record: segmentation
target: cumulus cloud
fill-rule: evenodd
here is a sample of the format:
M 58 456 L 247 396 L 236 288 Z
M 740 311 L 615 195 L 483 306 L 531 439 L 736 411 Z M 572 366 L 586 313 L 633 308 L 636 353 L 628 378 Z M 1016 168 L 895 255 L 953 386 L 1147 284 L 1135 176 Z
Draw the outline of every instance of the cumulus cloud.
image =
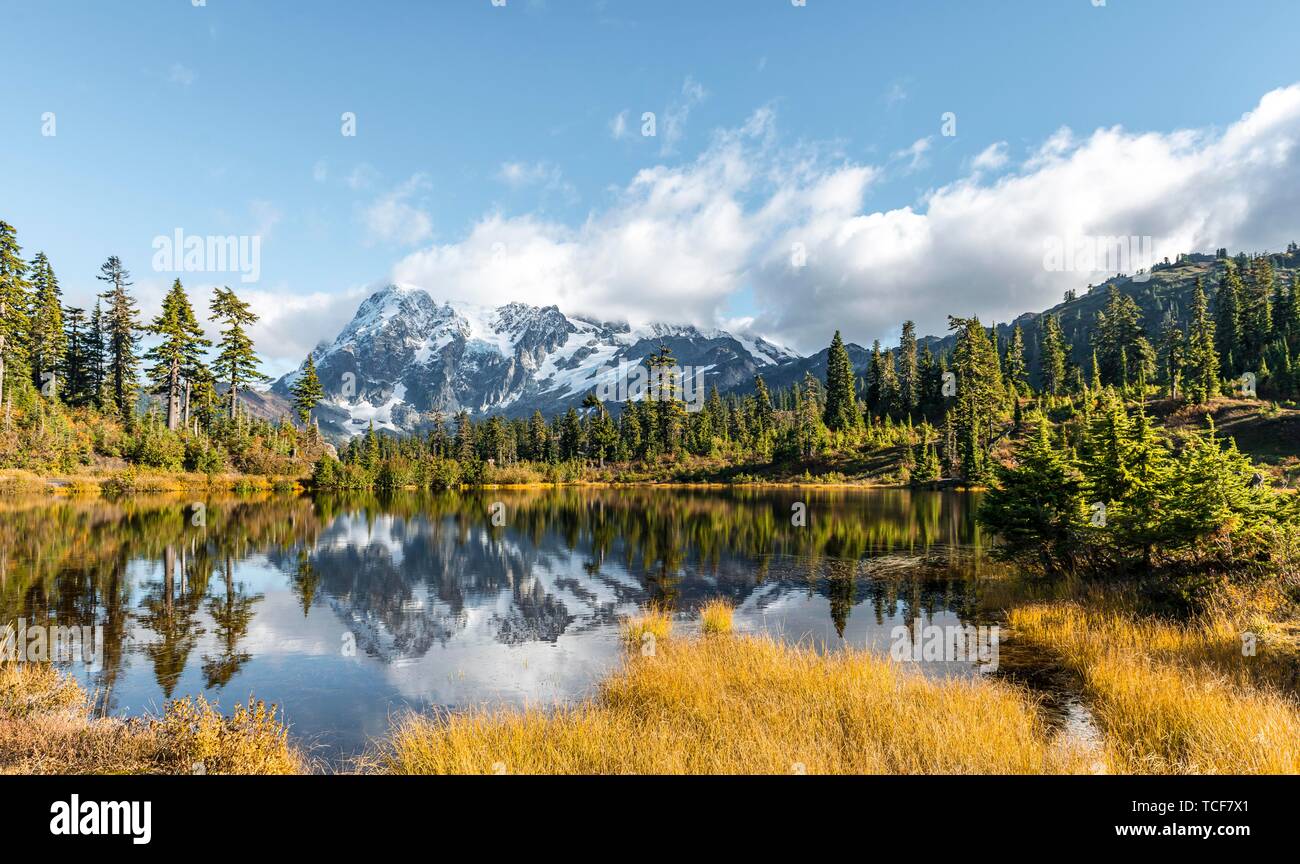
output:
M 389 192 L 379 197 L 364 209 L 362 217 L 369 242 L 410 246 L 426 241 L 433 235 L 432 218 L 419 206 L 418 195 L 429 188 L 428 178 L 422 174 L 416 174 Z
M 948 312 L 1002 321 L 1056 304 L 1066 288 L 1080 288 L 1107 275 L 1046 270 L 1043 257 L 1049 241 L 1094 236 L 1151 236 L 1156 259 L 1191 250 L 1280 248 L 1300 235 L 1300 84 L 1270 92 L 1253 110 L 1225 129 L 1136 132 L 1113 126 L 1082 135 L 1061 128 L 1015 164 L 1000 141 L 973 158 L 969 173 L 926 194 L 912 206 L 873 210 L 866 202 L 883 169 L 807 145 L 778 145 L 773 112 L 760 110 L 742 128 L 718 132 L 698 158 L 676 167 L 656 166 L 639 171 L 607 207 L 574 226 L 532 217 L 483 216 L 460 242 L 430 246 L 400 260 L 394 278 L 426 286 L 437 297 L 558 304 L 565 311 L 602 318 L 721 324 L 733 295 L 750 291 L 757 307 L 751 327 L 803 351 L 819 350 L 837 327 L 856 342 L 892 337 L 903 319 L 915 319 L 921 332 L 943 333 Z

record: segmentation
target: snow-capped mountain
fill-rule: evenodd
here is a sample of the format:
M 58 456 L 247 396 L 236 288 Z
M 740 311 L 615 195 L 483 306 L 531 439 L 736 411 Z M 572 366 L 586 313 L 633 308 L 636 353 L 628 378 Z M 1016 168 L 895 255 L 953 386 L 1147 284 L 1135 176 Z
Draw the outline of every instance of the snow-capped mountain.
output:
M 680 365 L 704 370 L 705 387 L 717 386 L 722 392 L 751 383 L 754 373 L 800 360 L 797 354 L 760 338 L 689 326 L 656 324 L 638 328 L 567 316 L 554 306 L 541 307 L 515 302 L 493 309 L 460 302 L 436 302 L 426 290 L 408 285 L 389 285 L 370 295 L 335 340 L 312 353 L 326 397 L 317 412 L 324 431 L 347 435 L 363 433 L 372 421 L 377 429 L 416 431 L 440 414 L 444 419 L 463 409 L 476 417 L 497 413 L 518 417 L 540 409 L 547 417 L 578 403 L 601 382 L 612 387 L 621 375 L 620 364 L 633 367 L 664 345 L 670 349 Z M 276 395 L 286 396 L 299 371 L 280 378 L 271 389 Z

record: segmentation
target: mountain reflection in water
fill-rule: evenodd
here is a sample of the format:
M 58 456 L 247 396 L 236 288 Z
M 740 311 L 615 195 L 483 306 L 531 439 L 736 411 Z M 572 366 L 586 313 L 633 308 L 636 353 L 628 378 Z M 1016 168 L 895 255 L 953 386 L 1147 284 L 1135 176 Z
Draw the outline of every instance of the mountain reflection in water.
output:
M 695 608 L 720 595 L 736 604 L 736 628 L 832 649 L 845 644 L 888 652 L 895 625 L 979 623 L 982 579 L 997 569 L 981 555 L 973 494 L 895 490 L 563 489 L 463 493 L 207 499 L 199 512 L 190 498 L 0 501 L 0 622 L 102 627 L 103 662 L 66 667 L 97 693 L 104 711 L 126 714 L 158 709 L 167 698 L 203 693 L 228 709 L 251 694 L 283 705 L 294 736 L 328 754 L 355 753 L 403 708 L 462 707 L 477 704 L 548 704 L 581 697 L 620 660 L 619 620 L 653 603 L 674 610 L 681 632 L 691 633 Z M 970 664 L 922 664 L 928 674 L 974 674 Z M 807 525 L 790 524 L 795 501 L 807 504 Z

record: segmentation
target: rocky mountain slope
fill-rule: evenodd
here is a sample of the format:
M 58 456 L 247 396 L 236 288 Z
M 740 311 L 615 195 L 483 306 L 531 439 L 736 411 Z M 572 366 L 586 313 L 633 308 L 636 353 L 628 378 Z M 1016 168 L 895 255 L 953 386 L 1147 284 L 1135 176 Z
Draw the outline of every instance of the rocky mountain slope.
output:
M 761 339 L 687 326 L 657 324 L 639 328 L 567 316 L 554 306 L 539 307 L 517 302 L 494 308 L 435 301 L 424 289 L 407 285 L 388 285 L 365 299 L 352 320 L 333 341 L 312 354 L 327 398 L 318 411 L 323 430 L 336 436 L 363 433 L 372 421 L 377 429 L 415 432 L 441 415 L 444 420 L 463 409 L 475 417 L 496 414 L 519 417 L 540 409 L 547 416 L 579 404 L 588 392 L 602 383 L 612 387 L 623 374 L 619 366 L 633 367 L 664 345 L 672 351 L 679 365 L 702 369 L 708 385 L 726 391 L 749 383 L 756 372 L 792 364 L 801 359 L 792 352 Z M 265 410 L 290 397 L 290 388 L 299 371 L 280 378 L 263 398 Z

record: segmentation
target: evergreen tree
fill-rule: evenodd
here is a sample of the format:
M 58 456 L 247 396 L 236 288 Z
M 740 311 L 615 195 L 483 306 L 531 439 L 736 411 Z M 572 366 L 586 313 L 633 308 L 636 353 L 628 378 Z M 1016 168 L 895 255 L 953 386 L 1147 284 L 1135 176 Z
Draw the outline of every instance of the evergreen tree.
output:
M 148 332 L 161 337 L 160 342 L 146 353 L 145 358 L 154 364 L 147 371 L 148 378 L 154 384 L 153 391 L 166 399 L 166 422 L 169 430 L 176 431 L 181 424 L 182 381 L 203 363 L 203 351 L 212 344 L 205 337 L 180 280 L 176 279 L 168 293 L 164 298 L 161 311 L 148 328 Z
M 139 360 L 136 350 L 140 328 L 136 303 L 128 292 L 130 275 L 117 256 L 111 256 L 102 267 L 98 279 L 109 284 L 110 288 L 100 296 L 108 302 L 103 318 L 107 352 L 106 376 L 111 409 L 128 422 L 133 417 L 138 383 L 137 379 Z
M 59 391 L 58 373 L 62 365 L 66 349 L 61 292 L 56 276 L 44 252 L 38 252 L 32 263 L 33 306 L 30 318 L 31 333 L 29 350 L 32 358 L 34 383 L 50 399 L 58 398 Z
M 1242 320 L 1243 285 L 1235 262 L 1226 260 L 1216 296 L 1216 333 L 1222 376 L 1231 378 L 1236 376 L 1239 363 L 1245 355 L 1242 344 L 1243 333 Z
M 86 317 L 84 309 L 72 307 L 64 310 L 65 338 L 66 349 L 62 367 L 64 400 L 75 406 L 87 404 L 94 400 L 89 393 L 88 355 L 86 343 L 88 336 L 86 329 Z
M 1047 573 L 1068 573 L 1074 569 L 1079 549 L 1077 527 L 1084 510 L 1083 481 L 1066 456 L 1052 445 L 1046 418 L 1039 415 L 1036 419 L 1036 432 L 1017 454 L 1014 467 L 998 466 L 994 486 L 983 496 L 978 513 L 980 523 L 998 535 L 1002 542 L 994 550 L 999 557 L 1038 566 Z
M 217 378 L 228 386 L 229 416 L 233 419 L 238 416 L 238 392 L 241 387 L 254 382 L 270 380 L 260 370 L 260 362 L 254 350 L 253 342 L 246 329 L 258 320 L 246 301 L 241 300 L 227 287 L 214 289 L 214 295 L 210 309 L 213 317 L 224 325 L 218 345 L 218 354 L 212 370 Z
M 104 315 L 102 309 L 101 299 L 97 297 L 95 308 L 90 320 L 90 326 L 86 344 L 86 364 L 89 387 L 88 403 L 101 407 L 105 402 L 107 360 L 105 338 Z
M 1168 312 L 1162 324 L 1160 343 L 1158 348 L 1160 381 L 1165 385 L 1170 398 L 1178 398 L 1182 394 L 1183 378 L 1187 362 L 1188 343 L 1176 318 Z M 1214 362 L 1217 369 L 1218 359 L 1216 355 Z
M 1005 377 L 1017 395 L 1027 394 L 1029 390 L 1028 379 L 1028 372 L 1025 360 L 1025 347 L 1023 331 L 1018 323 L 1013 326 L 1011 338 L 1005 353 Z
M 1202 282 L 1198 277 L 1193 297 L 1192 314 L 1187 350 L 1187 368 L 1186 373 L 1188 399 L 1197 404 L 1204 404 L 1219 394 L 1219 358 L 1215 344 L 1215 325 L 1210 319 L 1207 300 Z
M 917 341 L 914 321 L 908 320 L 903 324 L 899 350 L 898 369 L 900 408 L 903 413 L 909 416 L 919 408 L 921 401 L 921 382 L 917 348 Z
M 1263 379 L 1262 366 L 1265 349 L 1273 333 L 1271 306 L 1274 282 L 1274 273 L 1271 261 L 1267 256 L 1259 256 L 1252 262 L 1250 286 L 1245 293 L 1242 314 L 1242 349 L 1244 356 L 1239 358 L 1239 363 L 1248 364 L 1241 371 L 1253 371 Z
M 882 411 L 881 402 L 882 360 L 880 344 L 879 340 L 874 340 L 870 354 L 866 379 L 865 397 L 867 410 L 872 414 L 877 414 Z
M 1044 315 L 1043 322 L 1044 332 L 1040 357 L 1040 376 L 1044 391 L 1053 396 L 1064 394 L 1066 387 L 1066 344 L 1057 315 Z
M 957 398 L 954 418 L 962 472 L 966 479 L 974 481 L 984 479 L 988 468 L 988 452 L 994 440 L 994 426 L 998 422 L 1005 399 L 1005 387 L 1001 375 L 999 359 L 988 333 L 977 318 L 963 319 L 949 316 L 950 328 L 958 333 L 953 356 L 953 367 L 957 380 Z
M 311 413 L 324 395 L 324 391 L 319 379 L 312 355 L 309 353 L 304 362 L 300 375 L 290 388 L 294 399 L 294 407 L 301 423 L 305 426 L 309 425 L 311 421 Z
M 545 461 L 549 460 L 548 445 L 549 437 L 545 420 L 540 410 L 535 410 L 528 424 L 527 446 L 528 458 L 535 461 Z
M 11 388 L 14 383 L 28 379 L 27 337 L 29 332 L 30 284 L 27 279 L 27 265 L 21 257 L 21 248 L 16 239 L 16 229 L 0 219 L 0 403 L 4 402 L 6 396 L 12 399 Z
M 775 417 L 769 391 L 762 375 L 755 375 L 754 415 L 755 427 L 754 431 L 757 436 L 764 438 L 773 432 L 775 425 Z
M 828 354 L 824 423 L 832 431 L 846 431 L 857 427 L 859 414 L 854 383 L 854 372 L 849 354 L 837 329 L 834 335 Z

